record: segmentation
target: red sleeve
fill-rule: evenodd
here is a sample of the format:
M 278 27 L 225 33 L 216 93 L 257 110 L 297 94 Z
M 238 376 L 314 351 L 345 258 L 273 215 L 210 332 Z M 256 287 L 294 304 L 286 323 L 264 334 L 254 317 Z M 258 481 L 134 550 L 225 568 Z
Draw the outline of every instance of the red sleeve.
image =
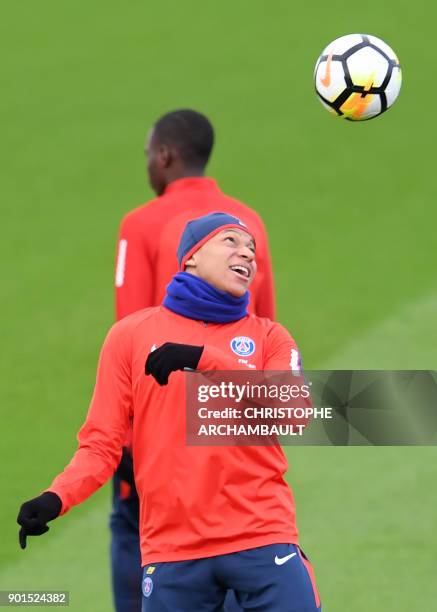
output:
M 268 332 L 267 337 L 267 342 L 265 346 L 264 363 L 263 369 L 272 371 L 287 371 L 292 370 L 297 373 L 301 371 L 301 362 L 300 355 L 296 343 L 287 330 L 283 326 L 278 323 L 274 323 Z
M 120 460 L 122 447 L 130 424 L 132 399 L 131 388 L 131 358 L 130 335 L 126 333 L 126 326 L 117 323 L 111 329 L 103 345 L 100 355 L 94 392 L 86 420 L 78 435 L 79 446 L 71 461 L 62 473 L 56 477 L 48 490 L 57 494 L 62 499 L 62 514 L 66 512 L 74 505 L 81 503 L 107 481 L 113 474 Z
M 154 294 L 153 276 L 150 253 L 148 251 L 147 243 L 143 238 L 139 226 L 138 215 L 130 213 L 123 220 L 120 226 L 115 273 L 115 287 L 116 321 L 138 310 L 155 305 L 151 302 Z
M 290 384 L 290 376 L 295 376 L 295 383 L 302 385 L 306 383 L 302 369 L 300 353 L 294 340 L 286 329 L 278 323 L 274 323 L 268 334 L 268 339 L 264 364 L 264 371 L 273 371 L 273 377 L 268 380 L 278 386 L 282 384 Z M 305 426 L 310 422 L 310 417 L 297 418 L 293 417 L 288 422 L 292 424 L 300 424 Z M 300 397 L 301 406 L 305 408 L 311 407 L 312 403 L 310 395 Z M 287 375 L 286 371 L 293 373 Z

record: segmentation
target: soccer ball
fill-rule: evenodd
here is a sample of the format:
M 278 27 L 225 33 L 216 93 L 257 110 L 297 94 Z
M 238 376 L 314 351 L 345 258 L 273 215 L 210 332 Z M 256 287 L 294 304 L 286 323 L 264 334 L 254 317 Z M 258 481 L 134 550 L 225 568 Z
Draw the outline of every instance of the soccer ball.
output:
M 325 48 L 318 60 L 315 69 L 315 88 L 321 102 L 332 114 L 353 121 L 367 120 L 380 115 L 392 106 L 399 94 L 402 80 L 401 68 L 396 53 L 384 42 L 372 35 L 350 34 L 336 39 Z

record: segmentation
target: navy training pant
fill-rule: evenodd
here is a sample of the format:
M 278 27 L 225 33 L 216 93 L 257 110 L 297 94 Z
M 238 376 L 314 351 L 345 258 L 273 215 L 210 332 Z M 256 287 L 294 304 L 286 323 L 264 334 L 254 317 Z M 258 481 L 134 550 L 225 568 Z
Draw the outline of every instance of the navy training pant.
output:
M 310 563 L 298 546 L 291 544 L 274 544 L 229 554 L 188 561 L 153 563 L 144 567 L 142 586 L 143 597 L 142 612 L 220 612 L 223 608 L 227 590 L 232 589 L 242 610 L 262 612 L 321 612 L 320 602 L 315 585 L 314 574 Z

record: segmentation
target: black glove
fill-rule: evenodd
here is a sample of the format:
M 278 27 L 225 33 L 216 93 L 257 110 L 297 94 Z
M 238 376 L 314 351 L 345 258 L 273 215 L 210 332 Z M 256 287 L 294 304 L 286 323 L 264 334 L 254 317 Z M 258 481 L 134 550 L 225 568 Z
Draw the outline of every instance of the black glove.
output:
M 116 473 L 123 481 L 127 482 L 130 486 L 134 488 L 135 486 L 132 455 L 127 447 L 123 447 L 122 456 L 118 467 Z
M 181 370 L 185 368 L 196 369 L 203 351 L 204 346 L 197 346 L 167 342 L 157 349 L 149 354 L 145 366 L 145 371 L 146 375 L 152 374 L 152 375 L 160 385 L 167 385 L 169 374 L 174 371 Z
M 22 504 L 17 519 L 17 523 L 21 525 L 19 536 L 19 542 L 22 549 L 26 548 L 26 538 L 30 535 L 34 536 L 43 534 L 49 530 L 47 522 L 52 520 L 59 516 L 62 508 L 62 502 L 58 495 L 52 492 L 45 492 L 39 496 L 28 501 Z

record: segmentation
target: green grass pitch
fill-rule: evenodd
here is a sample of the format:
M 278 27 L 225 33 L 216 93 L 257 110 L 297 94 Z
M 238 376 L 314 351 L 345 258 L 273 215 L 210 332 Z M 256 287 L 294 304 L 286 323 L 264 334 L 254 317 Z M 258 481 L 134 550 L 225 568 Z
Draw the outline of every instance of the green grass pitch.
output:
M 269 231 L 277 283 L 279 318 L 299 341 L 307 368 L 436 368 L 437 275 L 435 269 L 435 119 L 431 102 L 436 99 L 434 49 L 436 7 L 424 0 L 295 3 L 288 0 L 148 3 L 146 1 L 6 2 L 0 23 L 1 64 L 2 275 L 1 372 L 2 447 L 0 589 L 70 589 L 72 610 L 98 612 L 111 610 L 108 553 L 109 487 L 56 523 L 45 537 L 30 540 L 27 551 L 19 550 L 15 521 L 20 502 L 36 495 L 69 460 L 92 391 L 98 349 L 113 316 L 112 276 L 117 227 L 123 213 L 152 197 L 146 181 L 143 143 L 150 124 L 164 111 L 187 105 L 206 112 L 216 125 L 217 143 L 209 171 L 228 192 L 250 203 L 264 218 Z M 295 493 L 303 547 L 313 560 L 325 612 L 405 612 L 434 609 L 437 507 L 434 448 L 288 448 L 289 478 Z M 311 76 L 319 52 L 335 37 L 356 31 L 375 34 L 388 42 L 400 56 L 404 77 L 403 91 L 393 110 L 373 121 L 356 125 L 331 118 L 316 99 Z

